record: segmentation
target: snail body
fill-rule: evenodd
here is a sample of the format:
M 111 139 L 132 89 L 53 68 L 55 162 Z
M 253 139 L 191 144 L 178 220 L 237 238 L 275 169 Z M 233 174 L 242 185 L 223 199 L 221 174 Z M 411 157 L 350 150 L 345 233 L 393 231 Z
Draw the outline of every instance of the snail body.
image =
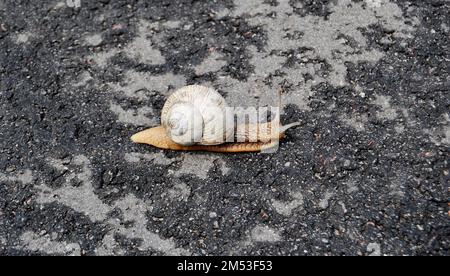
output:
M 165 129 L 161 126 L 157 126 L 140 132 L 132 136 L 132 141 L 136 143 L 148 144 L 154 146 L 158 148 L 179 151 L 203 151 L 229 153 L 236 152 L 257 152 L 262 150 L 265 148 L 271 148 L 271 142 L 257 142 L 251 143 L 247 142 L 241 143 L 225 143 L 217 145 L 200 145 L 200 144 L 188 146 L 178 144 L 172 141 L 168 135 Z
M 284 132 L 289 128 L 299 125 L 297 122 L 282 126 L 279 121 L 279 113 L 277 113 L 276 118 L 270 122 L 262 123 L 251 123 L 235 125 L 234 120 L 234 114 L 227 104 L 224 98 L 214 89 L 197 85 L 190 85 L 179 89 L 169 96 L 163 107 L 161 115 L 161 125 L 139 132 L 131 137 L 133 142 L 147 144 L 163 149 L 193 151 L 232 152 L 256 152 L 271 147 L 280 139 L 284 137 Z

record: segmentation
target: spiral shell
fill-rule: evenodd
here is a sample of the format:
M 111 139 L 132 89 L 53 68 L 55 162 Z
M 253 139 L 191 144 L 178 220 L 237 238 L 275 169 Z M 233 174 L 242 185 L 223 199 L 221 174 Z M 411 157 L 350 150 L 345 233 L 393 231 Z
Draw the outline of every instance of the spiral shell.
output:
M 233 113 L 229 108 L 224 98 L 215 89 L 197 85 L 190 85 L 179 89 L 169 96 L 163 107 L 161 117 L 161 124 L 165 129 L 168 136 L 177 144 L 188 146 L 197 144 L 202 145 L 216 145 L 221 144 L 233 138 L 234 134 L 234 117 Z

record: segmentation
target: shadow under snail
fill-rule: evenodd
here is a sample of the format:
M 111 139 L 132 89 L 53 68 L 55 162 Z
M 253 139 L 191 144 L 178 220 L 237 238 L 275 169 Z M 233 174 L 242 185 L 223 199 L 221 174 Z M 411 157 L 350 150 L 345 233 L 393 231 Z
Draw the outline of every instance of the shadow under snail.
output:
M 190 85 L 179 89 L 169 96 L 163 107 L 161 115 L 161 125 L 136 133 L 130 139 L 136 143 L 148 144 L 162 149 L 192 151 L 229 152 L 257 152 L 274 147 L 283 136 L 286 130 L 301 123 L 297 122 L 282 126 L 279 119 L 279 111 L 274 119 L 264 123 L 235 123 L 235 114 L 231 110 L 222 96 L 215 90 L 208 87 L 196 85 Z

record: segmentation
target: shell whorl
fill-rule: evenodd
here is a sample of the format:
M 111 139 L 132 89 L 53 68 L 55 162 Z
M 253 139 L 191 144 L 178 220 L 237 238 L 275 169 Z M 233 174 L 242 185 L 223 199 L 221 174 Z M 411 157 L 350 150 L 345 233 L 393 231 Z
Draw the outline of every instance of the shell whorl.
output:
M 196 144 L 205 145 L 213 145 L 222 144 L 234 135 L 233 113 L 227 109 L 228 106 L 224 98 L 214 89 L 197 85 L 190 85 L 179 89 L 169 96 L 163 107 L 161 117 L 161 124 L 166 130 L 168 136 L 176 143 L 187 146 Z

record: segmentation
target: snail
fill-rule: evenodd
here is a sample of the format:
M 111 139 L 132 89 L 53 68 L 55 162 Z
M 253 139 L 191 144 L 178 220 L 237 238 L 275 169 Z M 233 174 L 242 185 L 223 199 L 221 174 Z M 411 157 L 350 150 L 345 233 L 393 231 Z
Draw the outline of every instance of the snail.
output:
M 212 88 L 198 85 L 189 85 L 179 89 L 169 96 L 164 105 L 161 114 L 161 125 L 134 134 L 131 138 L 134 143 L 148 144 L 163 149 L 193 151 L 230 152 L 256 152 L 271 148 L 278 143 L 279 139 L 283 138 L 286 130 L 301 123 L 297 122 L 282 126 L 279 121 L 279 111 L 272 121 L 264 123 L 234 123 L 235 114 L 220 94 Z

